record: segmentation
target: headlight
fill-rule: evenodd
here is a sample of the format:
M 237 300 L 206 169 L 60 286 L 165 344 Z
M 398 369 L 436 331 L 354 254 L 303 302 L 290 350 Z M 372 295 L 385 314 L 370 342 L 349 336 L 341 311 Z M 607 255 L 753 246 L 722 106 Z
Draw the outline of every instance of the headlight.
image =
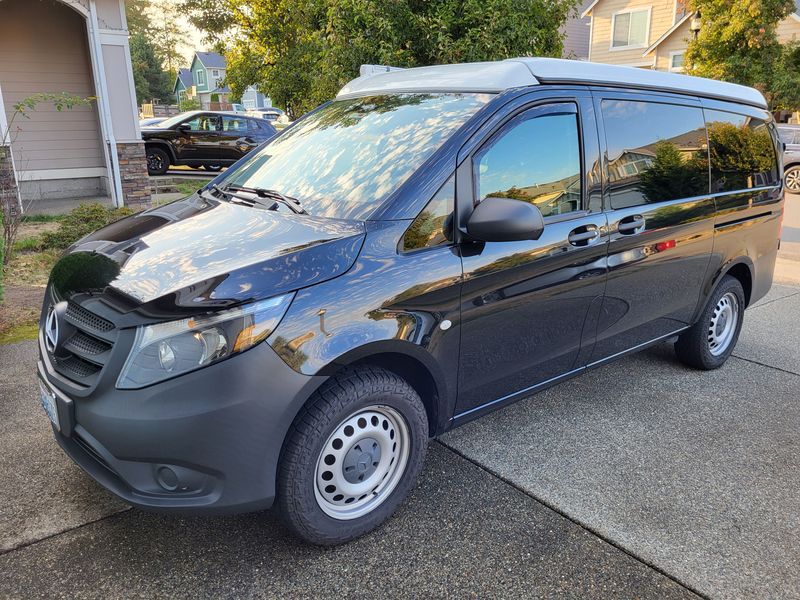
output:
M 133 347 L 117 380 L 117 389 L 132 389 L 139 388 L 204 367 L 248 349 L 264 340 L 277 326 L 295 296 L 291 293 L 222 312 L 206 317 L 190 318 L 153 325 L 138 327 Z

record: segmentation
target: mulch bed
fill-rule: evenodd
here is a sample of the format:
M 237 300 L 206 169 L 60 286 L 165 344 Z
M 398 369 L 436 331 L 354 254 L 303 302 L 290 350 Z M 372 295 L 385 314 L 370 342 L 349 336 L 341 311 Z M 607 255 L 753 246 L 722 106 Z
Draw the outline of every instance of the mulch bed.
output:
M 6 285 L 2 304 L 0 304 L 0 332 L 5 331 L 16 325 L 37 320 L 41 310 L 45 288 L 36 286 Z

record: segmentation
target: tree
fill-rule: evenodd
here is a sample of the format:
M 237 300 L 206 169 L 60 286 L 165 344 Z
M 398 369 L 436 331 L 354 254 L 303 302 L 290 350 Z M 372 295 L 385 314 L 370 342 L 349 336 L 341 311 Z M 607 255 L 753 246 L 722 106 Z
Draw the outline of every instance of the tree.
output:
M 182 34 L 175 24 L 178 13 L 172 0 L 125 0 L 126 14 L 130 35 L 130 48 L 135 88 L 138 103 L 148 102 L 154 98 L 165 99 L 171 96 L 172 87 L 177 71 L 177 67 L 183 59 L 177 48 Z M 152 15 L 157 15 L 155 24 Z
M 188 14 L 188 19 L 191 24 L 203 33 L 205 41 L 214 45 L 218 44 L 236 24 L 233 9 L 234 4 L 228 0 L 182 0 L 182 12 Z
M 140 32 L 130 36 L 130 50 L 136 95 L 138 103 L 148 102 L 154 98 L 167 98 L 171 93 L 171 83 L 169 74 L 164 71 L 158 58 L 153 44 L 144 33 Z
M 207 39 L 232 39 L 225 53 L 228 59 L 227 83 L 237 95 L 253 83 L 292 116 L 297 116 L 330 98 L 347 81 L 357 76 L 359 65 L 366 63 L 416 66 L 450 62 L 493 60 L 522 55 L 559 56 L 564 45 L 560 27 L 576 9 L 576 0 L 223 0 L 183 0 L 191 21 L 206 33 Z
M 184 58 L 178 48 L 183 39 L 183 33 L 177 24 L 179 15 L 177 6 L 173 0 L 150 0 L 150 4 L 153 8 L 151 22 L 151 29 L 148 36 L 154 45 L 156 54 L 167 72 L 174 76 L 177 72 L 178 67 L 183 63 Z
M 126 0 L 125 4 L 128 29 L 131 35 L 142 33 L 149 34 L 151 27 L 150 19 L 147 12 L 151 0 Z
M 690 0 L 690 9 L 701 12 L 702 26 L 696 39 L 690 41 L 686 53 L 687 70 L 690 74 L 739 83 L 757 88 L 763 93 L 772 109 L 797 106 L 800 99 L 800 73 L 796 46 L 783 46 L 779 43 L 776 32 L 777 24 L 796 10 L 794 0 Z

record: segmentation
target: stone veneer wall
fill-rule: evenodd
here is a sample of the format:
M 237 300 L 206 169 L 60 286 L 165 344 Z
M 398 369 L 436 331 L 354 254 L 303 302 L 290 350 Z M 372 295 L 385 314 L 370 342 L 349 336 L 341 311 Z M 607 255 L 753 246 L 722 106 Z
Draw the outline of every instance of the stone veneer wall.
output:
M 117 154 L 122 184 L 124 205 L 135 210 L 149 207 L 151 202 L 151 189 L 147 169 L 144 142 L 131 142 L 129 143 L 117 143 Z
M 0 200 L 4 204 L 8 198 L 13 198 L 16 205 L 18 202 L 18 187 L 13 167 L 10 147 L 6 146 L 0 146 Z

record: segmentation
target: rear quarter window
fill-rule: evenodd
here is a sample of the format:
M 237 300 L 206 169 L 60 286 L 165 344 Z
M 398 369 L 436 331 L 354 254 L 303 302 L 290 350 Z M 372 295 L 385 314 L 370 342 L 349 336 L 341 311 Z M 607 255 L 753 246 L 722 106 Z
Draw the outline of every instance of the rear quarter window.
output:
M 770 133 L 769 125 L 763 120 L 739 114 L 722 111 L 706 110 L 706 119 L 708 131 L 712 184 L 712 192 L 727 192 L 779 184 L 778 167 L 774 141 Z

